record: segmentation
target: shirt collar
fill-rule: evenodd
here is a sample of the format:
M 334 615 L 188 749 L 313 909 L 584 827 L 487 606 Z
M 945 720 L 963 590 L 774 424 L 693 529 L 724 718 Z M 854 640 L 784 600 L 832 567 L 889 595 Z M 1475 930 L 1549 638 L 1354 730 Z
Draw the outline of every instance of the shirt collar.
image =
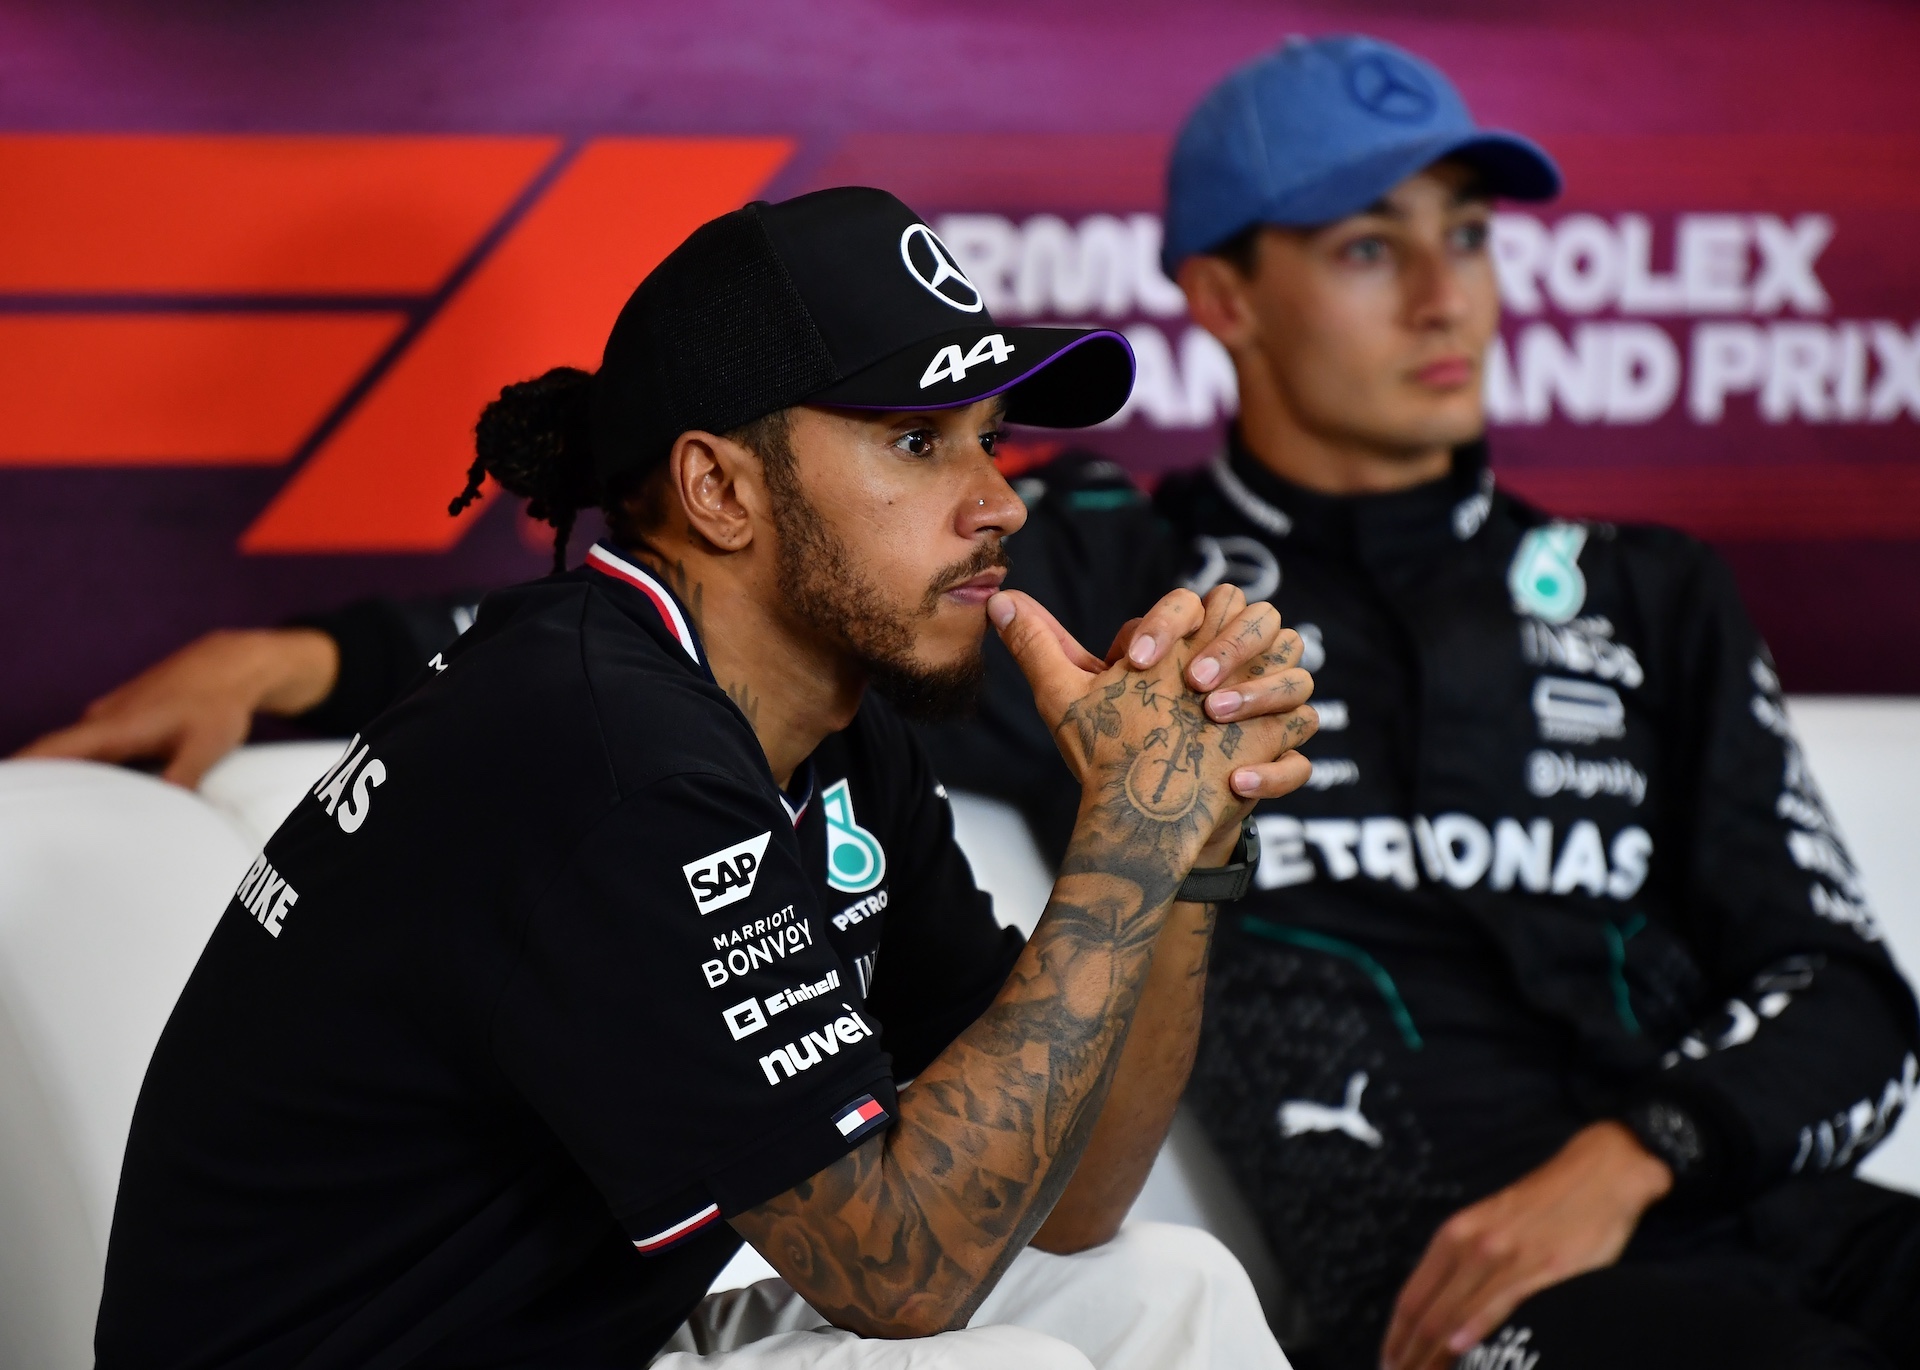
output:
M 646 599 L 665 634 L 678 644 L 695 668 L 710 681 L 714 680 L 697 633 L 683 604 L 658 576 L 605 540 L 589 549 L 583 568 L 637 590 Z M 815 764 L 811 756 L 799 767 L 780 799 L 793 825 L 797 828 L 813 799 L 815 786 Z
M 678 598 L 652 571 L 636 562 L 607 542 L 601 541 L 590 548 L 583 568 L 637 590 L 651 604 L 661 626 L 701 673 L 711 678 L 711 671 L 690 618 Z
M 1409 489 L 1385 494 L 1333 496 L 1311 491 L 1277 475 L 1251 454 L 1234 428 L 1229 433 L 1227 448 L 1214 461 L 1208 474 L 1223 500 L 1269 540 L 1297 542 L 1356 553 L 1418 551 L 1471 540 L 1482 529 L 1491 510 L 1494 485 L 1484 442 L 1472 442 L 1455 449 L 1449 474 Z

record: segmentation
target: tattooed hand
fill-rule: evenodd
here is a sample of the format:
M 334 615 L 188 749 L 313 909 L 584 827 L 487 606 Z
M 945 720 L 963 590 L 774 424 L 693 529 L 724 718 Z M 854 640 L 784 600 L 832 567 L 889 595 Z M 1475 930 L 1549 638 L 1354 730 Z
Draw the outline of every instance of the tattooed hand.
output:
M 988 607 L 1084 787 L 1081 813 L 1051 900 L 998 997 L 901 1095 L 895 1126 L 786 1194 L 730 1220 L 800 1294 L 835 1324 L 869 1335 L 914 1337 L 962 1325 L 1059 1200 L 1091 1138 L 1111 1089 L 1177 887 L 1210 837 L 1248 803 L 1228 786 L 1235 772 L 1279 765 L 1276 783 L 1299 784 L 1307 768 L 1289 749 L 1312 730 L 1310 709 L 1224 722 L 1209 715 L 1188 679 L 1204 629 L 1257 624 L 1245 641 L 1264 644 L 1278 628 L 1228 594 L 1204 605 L 1189 593 L 1159 623 L 1188 625 L 1152 665 L 1098 662 L 1072 643 L 1033 600 L 1003 593 Z
M 1294 750 L 1317 729 L 1317 715 L 1305 704 L 1312 692 L 1312 677 L 1296 665 L 1302 649 L 1298 634 L 1282 628 L 1279 616 L 1269 603 L 1247 604 L 1238 588 L 1222 584 L 1202 600 L 1184 589 L 1165 596 L 1146 616 L 1124 625 L 1103 662 L 1087 653 L 1040 604 L 1014 592 L 1001 598 L 1016 611 L 1001 631 L 1034 688 L 1037 706 L 1053 731 L 1068 766 L 1085 787 L 1092 775 L 1096 740 L 1116 736 L 1122 709 L 1129 701 L 1154 725 L 1170 729 L 1165 735 L 1146 734 L 1153 742 L 1180 751 L 1173 770 L 1161 768 L 1154 798 L 1160 805 L 1185 793 L 1176 780 L 1197 737 L 1196 728 L 1217 722 L 1219 755 L 1233 764 L 1201 865 L 1227 860 L 1249 801 L 1287 794 L 1306 781 L 1311 766 Z M 1247 728 L 1258 719 L 1282 719 L 1282 748 L 1259 756 L 1248 743 Z

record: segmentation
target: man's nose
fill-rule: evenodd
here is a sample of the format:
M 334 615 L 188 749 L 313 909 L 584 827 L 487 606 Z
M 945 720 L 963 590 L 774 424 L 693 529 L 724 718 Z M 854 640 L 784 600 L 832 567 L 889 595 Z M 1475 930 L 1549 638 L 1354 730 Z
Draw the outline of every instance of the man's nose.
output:
M 974 485 L 960 511 L 959 531 L 970 540 L 988 532 L 996 532 L 1005 537 L 1017 532 L 1025 523 L 1027 516 L 1026 506 L 997 469 L 989 464 L 978 482 Z
M 1410 255 L 1404 277 L 1409 320 L 1416 327 L 1443 327 L 1453 325 L 1467 316 L 1470 302 L 1458 265 L 1443 247 L 1424 246 Z

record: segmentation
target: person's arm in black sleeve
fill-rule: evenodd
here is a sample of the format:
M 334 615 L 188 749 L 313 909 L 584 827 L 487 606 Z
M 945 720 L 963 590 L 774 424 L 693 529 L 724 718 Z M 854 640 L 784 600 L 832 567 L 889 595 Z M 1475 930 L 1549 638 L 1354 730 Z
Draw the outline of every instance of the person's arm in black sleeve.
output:
M 1104 652 L 1124 623 L 1148 610 L 1174 583 L 1175 555 L 1170 538 L 1146 497 L 1120 467 L 1096 454 L 1073 450 L 1016 478 L 1013 484 L 1028 508 L 1028 523 L 1006 543 L 1010 564 L 1006 588 L 1024 591 L 1046 606 L 1075 638 L 1094 653 Z M 990 633 L 984 647 L 986 675 L 978 712 L 959 723 L 915 725 L 940 778 L 951 787 L 1007 801 L 1020 809 L 1045 856 L 1055 864 L 1066 847 L 1081 796 L 1033 706 L 1030 689 L 1003 645 Z
M 79 721 L 32 741 L 19 756 L 160 764 L 163 779 L 191 789 L 225 755 L 246 741 L 257 714 L 285 718 L 312 732 L 344 735 L 358 731 L 415 680 L 434 653 L 449 645 L 473 619 L 473 596 L 461 595 L 410 601 L 367 600 L 330 614 L 308 616 L 275 629 L 220 630 L 205 634 L 89 704 Z
M 1912 992 L 1887 955 L 1855 871 L 1786 718 L 1779 681 L 1723 564 L 1701 547 L 1678 633 L 1683 697 L 1698 703 L 1681 731 L 1696 750 L 1686 874 L 1688 939 L 1722 1002 L 1671 1050 L 1622 1115 L 1644 1143 L 1675 1170 L 1677 1191 L 1739 1197 L 1798 1174 L 1847 1169 L 1882 1139 L 1914 1087 L 1920 1025 Z
M 303 615 L 289 621 L 288 627 L 316 629 L 330 637 L 338 649 L 338 667 L 332 687 L 320 702 L 291 720 L 316 733 L 342 735 L 355 734 L 397 698 L 435 656 L 453 643 L 475 619 L 479 594 L 461 592 L 406 600 L 373 598 L 357 601 L 329 613 Z

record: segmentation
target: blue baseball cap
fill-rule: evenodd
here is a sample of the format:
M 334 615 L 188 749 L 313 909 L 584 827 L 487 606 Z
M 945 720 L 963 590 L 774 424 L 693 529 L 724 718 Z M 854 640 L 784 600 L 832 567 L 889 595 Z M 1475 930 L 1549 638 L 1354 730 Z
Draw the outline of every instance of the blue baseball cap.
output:
M 1162 264 L 1170 277 L 1187 257 L 1214 249 L 1256 223 L 1311 228 L 1360 212 L 1400 182 L 1445 157 L 1473 164 L 1494 195 L 1525 201 L 1549 200 L 1561 189 L 1561 173 L 1542 148 L 1519 135 L 1477 127 L 1456 89 L 1436 67 L 1409 52 L 1367 36 L 1343 35 L 1311 40 L 1296 39 L 1233 72 L 1210 91 L 1186 121 L 1176 142 L 1169 170 Z

